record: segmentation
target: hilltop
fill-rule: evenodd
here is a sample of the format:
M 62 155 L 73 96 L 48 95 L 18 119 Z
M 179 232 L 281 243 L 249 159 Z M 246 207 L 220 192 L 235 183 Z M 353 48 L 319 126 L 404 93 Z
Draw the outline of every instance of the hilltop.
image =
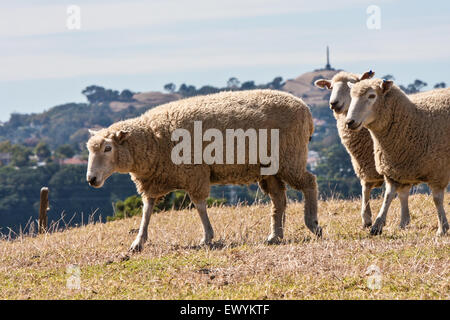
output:
M 126 109 L 130 107 L 134 107 L 138 109 L 143 108 L 149 106 L 155 106 L 160 105 L 181 99 L 182 95 L 175 93 L 164 93 L 156 91 L 151 91 L 147 92 L 139 93 L 134 94 L 132 98 L 135 101 L 127 102 L 115 101 L 109 102 L 109 108 L 114 112 L 118 112 Z
M 269 205 L 263 205 L 210 208 L 209 213 L 216 235 L 213 248 L 201 248 L 196 245 L 201 235 L 201 223 L 195 210 L 161 212 L 152 216 L 149 231 L 149 240 L 142 253 L 129 255 L 127 250 L 139 225 L 139 216 L 107 223 L 97 223 L 34 237 L 25 236 L 13 241 L 0 241 L 0 299 L 449 299 L 450 240 L 448 236 L 436 238 L 437 221 L 434 204 L 430 196 L 414 195 L 410 197 L 411 225 L 405 230 L 398 230 L 400 212 L 398 199 L 393 202 L 383 236 L 372 237 L 360 227 L 359 200 L 329 200 L 319 202 L 319 220 L 324 229 L 324 238 L 317 241 L 306 228 L 303 221 L 303 203 L 290 203 L 287 210 L 286 237 L 284 244 L 269 246 L 262 244 L 269 229 Z M 380 288 L 368 288 L 372 268 L 379 268 Z M 66 287 L 77 283 L 72 276 L 79 278 L 79 289 Z M 381 198 L 374 201 L 374 212 L 381 206 Z M 446 211 L 450 211 L 450 204 L 445 201 Z
M 305 103 L 311 106 L 315 106 L 327 104 L 328 98 L 329 100 L 330 91 L 317 88 L 314 84 L 315 81 L 322 78 L 326 79 L 330 79 L 336 74 L 343 70 L 333 70 L 321 69 L 310 72 L 305 73 L 292 80 L 287 80 L 282 89 L 283 90 L 303 99 Z

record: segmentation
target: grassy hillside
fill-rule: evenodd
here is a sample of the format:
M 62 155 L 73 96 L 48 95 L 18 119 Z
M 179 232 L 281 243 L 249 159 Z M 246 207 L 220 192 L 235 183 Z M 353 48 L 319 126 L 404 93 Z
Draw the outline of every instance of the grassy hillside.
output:
M 210 217 L 216 233 L 216 241 L 213 248 L 200 248 L 196 245 L 201 236 L 201 223 L 195 211 L 189 210 L 155 214 L 150 222 L 149 241 L 142 253 L 128 255 L 127 250 L 135 235 L 133 230 L 139 226 L 139 217 L 116 221 L 104 224 L 97 223 L 61 232 L 33 237 L 24 237 L 14 241 L 0 243 L 0 299 L 373 299 L 450 299 L 450 236 L 436 238 L 437 220 L 431 196 L 415 195 L 410 200 L 412 223 L 407 230 L 399 231 L 399 201 L 394 200 L 383 235 L 374 238 L 360 228 L 359 201 L 330 200 L 320 203 L 320 223 L 324 228 L 324 239 L 316 240 L 303 224 L 303 204 L 290 204 L 287 213 L 286 240 L 284 244 L 271 246 L 262 244 L 269 231 L 269 206 L 263 206 L 210 208 Z M 68 289 L 65 284 L 69 276 L 65 271 L 70 263 L 80 266 L 81 289 Z M 367 285 L 367 269 L 373 264 L 381 269 L 382 278 L 381 289 L 370 290 Z M 449 194 L 446 194 L 446 212 L 450 212 Z M 374 209 L 378 209 L 382 203 L 380 198 L 373 203 Z

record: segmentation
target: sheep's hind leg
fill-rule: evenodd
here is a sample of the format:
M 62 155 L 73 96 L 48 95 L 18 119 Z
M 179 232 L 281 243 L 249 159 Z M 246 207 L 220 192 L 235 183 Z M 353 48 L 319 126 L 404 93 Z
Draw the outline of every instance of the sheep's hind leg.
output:
M 361 181 L 362 191 L 362 199 L 361 216 L 363 228 L 367 228 L 371 226 L 372 224 L 372 216 L 370 204 L 370 194 L 373 187 L 373 184 L 369 182 L 363 181 Z
M 443 203 L 444 201 L 444 192 L 445 188 L 438 188 L 432 187 L 433 200 L 437 209 L 438 219 L 438 226 L 437 235 L 440 236 L 444 236 L 449 229 L 449 225 L 446 216 Z
M 271 224 L 271 232 L 266 241 L 267 244 L 274 244 L 278 243 L 282 240 L 284 235 L 283 230 L 285 223 L 286 195 L 286 188 L 285 184 L 282 180 L 275 176 L 269 176 L 268 178 L 259 182 L 260 187 L 265 193 L 269 195 L 272 201 Z
M 308 171 L 305 171 L 298 176 L 300 177 L 289 175 L 282 178 L 295 189 L 302 191 L 304 198 L 304 215 L 305 223 L 308 229 L 317 236 L 320 237 L 322 236 L 322 229 L 318 223 L 317 211 L 318 205 L 318 189 L 316 181 L 316 177 Z
M 401 218 L 399 227 L 402 229 L 406 228 L 407 224 L 408 226 L 410 222 L 410 215 L 408 203 L 409 193 L 411 187 L 409 184 L 398 189 L 398 196 L 400 200 L 401 206 Z
M 206 200 L 203 200 L 195 202 L 195 205 L 200 216 L 204 231 L 204 235 L 201 241 L 200 240 L 200 245 L 209 245 L 214 236 L 214 232 L 211 224 L 207 214 L 207 205 Z
M 143 206 L 141 222 L 138 234 L 136 238 L 130 247 L 129 251 L 133 252 L 137 252 L 142 250 L 145 242 L 147 239 L 148 226 L 150 219 L 151 214 L 153 210 L 155 199 L 151 198 L 147 199 L 145 196 L 142 198 L 143 202 Z
M 382 230 L 386 222 L 387 213 L 389 209 L 389 207 L 396 194 L 396 187 L 393 182 L 386 180 L 386 189 L 382 206 L 376 219 L 370 231 L 371 236 L 372 235 L 378 235 L 382 234 Z

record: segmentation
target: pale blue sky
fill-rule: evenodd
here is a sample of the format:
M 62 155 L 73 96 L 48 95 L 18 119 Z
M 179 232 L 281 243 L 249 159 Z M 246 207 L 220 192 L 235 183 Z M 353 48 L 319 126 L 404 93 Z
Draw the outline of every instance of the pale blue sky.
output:
M 323 66 L 326 45 L 330 45 L 332 66 L 350 71 L 361 72 L 371 67 L 380 76 L 390 73 L 394 75 L 398 83 L 407 84 L 418 78 L 429 83 L 428 89 L 438 82 L 444 81 L 450 86 L 450 1 L 445 1 L 345 0 L 341 1 L 263 0 L 189 0 L 113 1 L 109 0 L 71 1 L 60 0 L 20 1 L 5 3 L 0 1 L 0 85 L 1 107 L 0 120 L 7 121 L 11 112 L 29 113 L 42 111 L 55 105 L 70 102 L 85 102 L 80 91 L 91 83 L 119 90 L 127 88 L 136 91 L 162 90 L 163 85 L 167 83 L 224 86 L 228 78 L 234 76 L 242 81 L 254 80 L 258 83 L 270 82 L 276 75 L 288 79 Z M 67 5 L 77 4 L 81 9 L 81 30 L 66 29 Z M 366 10 L 369 5 L 378 5 L 381 10 L 381 30 L 369 30 L 366 25 L 367 15 Z

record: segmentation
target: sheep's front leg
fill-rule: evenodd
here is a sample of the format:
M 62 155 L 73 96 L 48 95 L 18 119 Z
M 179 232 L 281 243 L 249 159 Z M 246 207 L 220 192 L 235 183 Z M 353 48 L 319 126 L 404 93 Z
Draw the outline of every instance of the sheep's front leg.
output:
M 367 228 L 371 226 L 372 224 L 372 215 L 370 205 L 370 195 L 372 188 L 372 184 L 364 181 L 361 181 L 362 191 L 362 199 L 361 216 L 363 227 L 363 228 Z
M 129 251 L 133 252 L 137 252 L 142 250 L 144 244 L 147 239 L 148 226 L 155 202 L 155 198 L 149 198 L 143 197 L 143 209 L 141 222 L 138 234 L 136 238 L 130 247 Z
M 275 244 L 280 242 L 283 238 L 283 229 L 285 224 L 286 194 L 286 188 L 285 184 L 282 180 L 275 176 L 271 176 L 259 182 L 260 187 L 264 192 L 270 196 L 273 206 L 272 205 L 271 226 L 271 232 L 269 236 L 266 241 L 267 244 Z
M 401 215 L 400 228 L 403 229 L 410 223 L 410 216 L 408 202 L 410 187 L 409 185 L 403 187 L 398 190 L 398 196 L 400 200 L 401 206 Z
M 389 208 L 390 205 L 393 199 L 395 198 L 396 194 L 396 187 L 393 183 L 388 180 L 386 180 L 386 189 L 382 206 L 376 219 L 370 231 L 371 235 L 378 235 L 382 234 L 382 229 L 386 222 L 386 218 Z
M 202 241 L 201 239 L 200 245 L 209 244 L 210 244 L 214 236 L 214 232 L 207 214 L 207 205 L 206 200 L 202 200 L 194 203 L 198 211 L 203 227 L 204 231 L 204 235 Z
M 449 225 L 446 216 L 443 203 L 444 201 L 444 192 L 445 188 L 432 188 L 433 200 L 437 209 L 438 217 L 438 227 L 437 234 L 438 236 L 442 236 L 446 234 L 446 233 L 449 229 Z

